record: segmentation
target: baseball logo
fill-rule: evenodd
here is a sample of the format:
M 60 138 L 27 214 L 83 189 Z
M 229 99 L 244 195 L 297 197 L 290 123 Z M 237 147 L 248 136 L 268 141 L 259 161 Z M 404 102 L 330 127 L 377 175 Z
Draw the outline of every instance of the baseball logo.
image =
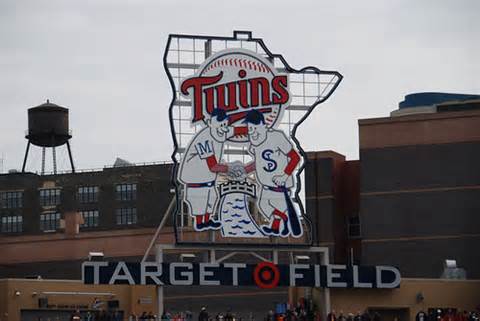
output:
M 303 233 L 302 219 L 297 210 L 298 206 L 292 196 L 292 189 L 296 186 L 295 173 L 302 164 L 302 159 L 294 144 L 284 132 L 278 129 L 284 110 L 289 103 L 288 76 L 277 72 L 274 66 L 263 56 L 244 49 L 228 49 L 217 53 L 202 64 L 195 75 L 183 80 L 180 87 L 181 94 L 192 102 L 192 124 L 199 124 L 201 129 L 193 136 L 183 155 L 177 175 L 178 180 L 184 187 L 184 203 L 188 206 L 190 215 L 194 218 L 194 231 L 220 230 L 222 237 L 236 238 L 301 237 Z M 226 163 L 223 157 L 225 146 L 230 143 L 243 145 L 253 161 L 247 163 L 237 161 Z M 250 211 L 249 199 L 254 199 L 257 207 L 263 218 L 256 220 Z

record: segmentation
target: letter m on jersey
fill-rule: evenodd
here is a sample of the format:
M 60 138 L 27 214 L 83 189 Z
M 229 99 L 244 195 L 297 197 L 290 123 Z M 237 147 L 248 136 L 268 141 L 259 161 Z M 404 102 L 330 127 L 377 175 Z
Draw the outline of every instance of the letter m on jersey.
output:
M 213 151 L 212 150 L 211 141 L 207 140 L 206 139 L 203 143 L 201 142 L 197 143 L 195 146 L 198 153 L 201 158 L 204 158 L 209 156 L 212 155 Z

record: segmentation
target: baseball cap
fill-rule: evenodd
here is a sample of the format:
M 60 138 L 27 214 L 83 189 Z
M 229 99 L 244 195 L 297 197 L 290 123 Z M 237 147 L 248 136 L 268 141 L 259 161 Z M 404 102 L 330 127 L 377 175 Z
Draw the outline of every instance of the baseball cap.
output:
M 264 115 L 260 112 L 257 110 L 253 109 L 249 111 L 248 111 L 244 120 L 243 123 L 249 123 L 257 125 L 261 124 L 259 123 L 265 124 L 265 122 Z
M 218 108 L 214 108 L 211 114 L 212 118 L 215 117 L 217 121 L 222 121 L 228 118 L 227 114 L 226 114 L 225 110 Z

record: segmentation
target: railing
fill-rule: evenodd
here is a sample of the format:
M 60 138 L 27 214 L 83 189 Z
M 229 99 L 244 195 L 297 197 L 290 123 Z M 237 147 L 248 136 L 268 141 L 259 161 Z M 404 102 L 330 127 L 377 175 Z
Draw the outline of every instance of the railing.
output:
M 29 129 L 25 129 L 24 132 L 25 136 L 26 136 L 30 135 L 30 131 Z M 73 132 L 72 133 L 72 129 L 69 129 L 68 131 L 68 135 L 72 136 Z
M 83 173 L 96 172 L 100 172 L 106 169 L 118 168 L 129 167 L 150 166 L 153 165 L 166 165 L 174 163 L 171 161 L 155 161 L 153 162 L 147 162 L 135 163 L 123 164 L 118 166 L 112 165 L 106 165 L 102 168 L 79 169 L 75 169 L 75 173 Z M 52 175 L 73 174 L 72 170 L 61 170 L 54 173 L 53 171 L 45 172 L 42 174 L 36 171 L 34 173 L 38 175 Z

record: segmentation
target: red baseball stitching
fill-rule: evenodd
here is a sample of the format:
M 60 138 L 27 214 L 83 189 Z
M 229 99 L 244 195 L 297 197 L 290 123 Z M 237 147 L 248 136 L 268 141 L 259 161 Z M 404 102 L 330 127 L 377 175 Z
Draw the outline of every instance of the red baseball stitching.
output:
M 225 66 L 238 67 L 250 70 L 264 72 L 264 73 L 269 71 L 269 68 L 267 68 L 261 63 L 247 59 L 229 58 L 221 58 L 223 59 L 218 59 L 216 60 L 205 69 L 204 72 L 207 72 L 215 68 L 217 68 L 221 66 Z

